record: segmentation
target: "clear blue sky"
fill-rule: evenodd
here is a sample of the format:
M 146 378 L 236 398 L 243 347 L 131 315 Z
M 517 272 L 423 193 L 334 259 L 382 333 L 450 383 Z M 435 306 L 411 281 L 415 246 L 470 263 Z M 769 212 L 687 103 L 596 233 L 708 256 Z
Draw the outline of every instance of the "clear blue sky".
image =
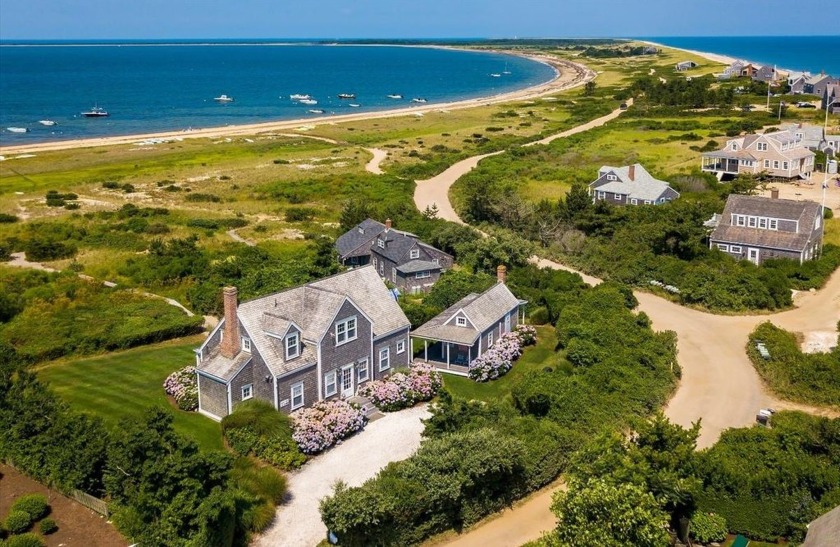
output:
M 837 35 L 837 4 L 831 0 L 816 0 L 800 3 L 781 0 L 360 0 L 0 0 L 0 39 L 189 38 L 367 38 L 514 37 L 603 37 L 737 35 Z

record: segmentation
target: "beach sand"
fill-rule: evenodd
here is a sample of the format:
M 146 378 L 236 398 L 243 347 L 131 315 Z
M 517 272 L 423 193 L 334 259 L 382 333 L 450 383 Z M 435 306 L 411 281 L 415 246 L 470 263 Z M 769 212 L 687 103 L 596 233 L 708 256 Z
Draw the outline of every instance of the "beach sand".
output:
M 517 54 L 529 59 L 549 65 L 555 69 L 555 77 L 548 82 L 513 92 L 487 97 L 444 103 L 430 103 L 392 110 L 363 113 L 279 121 L 181 131 L 176 131 L 97 138 L 14 145 L 0 147 L 0 155 L 27 154 L 50 151 L 92 147 L 130 144 L 144 141 L 204 138 L 215 138 L 258 134 L 263 132 L 300 129 L 307 131 L 319 125 L 374 119 L 390 118 L 442 110 L 453 110 L 535 98 L 556 93 L 579 86 L 596 77 L 596 73 L 584 65 L 548 56 Z
M 736 61 L 737 59 L 729 56 L 718 54 L 699 51 L 680 48 L 649 41 L 641 41 L 639 42 L 661 48 L 685 52 L 704 58 L 713 62 L 729 65 Z

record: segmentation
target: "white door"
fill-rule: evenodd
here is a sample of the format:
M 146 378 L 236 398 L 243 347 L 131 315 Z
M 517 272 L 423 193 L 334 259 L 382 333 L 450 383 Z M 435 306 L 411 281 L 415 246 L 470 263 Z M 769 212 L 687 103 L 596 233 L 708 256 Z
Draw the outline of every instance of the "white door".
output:
M 345 398 L 354 396 L 354 368 L 353 364 L 342 367 L 341 372 L 341 379 L 340 383 L 341 391 L 341 396 Z
M 748 260 L 752 262 L 757 265 L 758 265 L 759 261 L 759 249 L 752 248 L 748 248 Z

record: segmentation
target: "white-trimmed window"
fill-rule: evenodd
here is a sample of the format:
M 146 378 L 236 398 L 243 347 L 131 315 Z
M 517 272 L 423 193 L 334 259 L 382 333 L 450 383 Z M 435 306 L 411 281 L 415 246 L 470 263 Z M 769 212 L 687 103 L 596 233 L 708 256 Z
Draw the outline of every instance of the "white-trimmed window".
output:
M 722 251 L 727 251 L 729 250 L 729 246 L 725 244 L 717 244 L 718 249 Z
M 784 161 L 783 164 L 783 169 L 785 169 L 785 170 L 789 169 L 789 163 L 788 161 Z
M 778 160 L 774 160 L 773 163 L 773 168 L 775 169 L 779 169 L 779 162 Z
M 602 191 L 598 191 L 597 194 L 597 198 L 600 199 L 605 199 L 606 195 L 606 193 Z
M 392 270 L 392 282 L 396 284 L 397 280 L 397 270 L 398 269 L 394 268 Z
M 412 249 L 410 252 L 410 258 L 413 259 L 418 259 L 420 255 L 420 253 L 419 249 Z
M 380 261 L 379 266 L 379 272 L 380 276 L 384 276 L 384 261 Z
M 757 146 L 757 150 L 760 151 L 767 151 L 767 143 L 758 143 Z
M 492 331 L 489 331 L 487 335 L 487 343 L 488 349 L 491 345 L 492 346 L 494 340 Z
M 249 399 L 253 397 L 253 384 L 246 384 L 241 389 L 241 400 L 244 401 Z
M 379 353 L 379 371 L 381 372 L 386 370 L 390 368 L 390 348 L 382 348 Z
M 748 216 L 748 227 L 755 228 L 757 225 L 757 221 L 756 217 L 752 216 Z
M 420 271 L 415 273 L 415 278 L 418 279 L 423 279 L 431 277 L 431 272 L 427 270 L 425 271 Z
M 401 354 L 405 352 L 405 346 L 406 342 L 403 340 L 401 340 L 397 342 L 396 347 L 396 352 L 397 354 Z
M 298 332 L 290 335 L 286 339 L 286 358 L 287 360 L 298 357 L 300 354 L 300 341 Z
M 465 317 L 459 316 L 460 317 L 456 317 L 456 326 L 461 327 L 466 327 L 467 325 L 467 320 Z
M 380 239 L 378 239 L 377 242 L 378 247 L 381 248 L 385 248 L 385 244 L 384 240 Z
M 631 200 L 631 204 L 634 205 L 638 205 L 638 199 L 636 198 L 632 198 Z
M 614 200 L 620 201 L 622 199 L 622 195 L 620 194 L 614 194 Z
M 336 345 L 338 345 L 357 339 L 357 328 L 356 317 L 351 317 L 335 324 Z
M 357 366 L 357 375 L 358 383 L 366 382 L 369 378 L 369 368 L 368 359 L 360 360 Z
M 650 205 L 651 203 L 651 201 L 649 200 L 644 200 L 644 204 L 646 205 Z
M 304 386 L 303 382 L 300 382 L 291 386 L 290 394 L 291 404 L 291 410 L 294 410 L 303 406 L 304 404 Z
M 337 394 L 337 371 L 332 371 L 324 375 L 324 393 L 325 397 L 328 397 Z
M 746 217 L 743 215 L 735 215 L 736 222 L 737 226 L 742 226 L 742 227 L 746 225 Z
M 763 217 L 759 217 L 758 222 L 759 220 L 759 228 L 766 229 L 767 227 L 767 218 Z
M 242 337 L 241 341 L 242 343 L 242 350 L 250 353 L 251 351 L 251 340 L 248 338 Z
M 770 166 L 770 160 L 765 159 L 764 162 L 764 168 L 769 168 Z
M 778 230 L 778 220 L 776 219 L 769 219 L 769 229 L 774 230 Z
M 739 246 L 732 245 L 731 247 L 730 245 L 729 251 L 730 253 L 739 254 L 742 252 L 742 248 L 743 247 Z
M 617 177 L 613 174 L 608 174 L 607 176 L 607 180 L 612 181 L 618 180 L 617 179 Z

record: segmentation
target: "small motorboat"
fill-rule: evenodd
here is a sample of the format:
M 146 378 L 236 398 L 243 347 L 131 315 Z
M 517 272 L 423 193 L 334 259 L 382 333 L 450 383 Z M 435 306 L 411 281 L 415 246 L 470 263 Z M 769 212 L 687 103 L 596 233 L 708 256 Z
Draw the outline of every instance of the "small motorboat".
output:
M 307 94 L 293 94 L 288 97 L 293 101 L 302 101 L 311 99 L 311 96 Z
M 501 74 L 499 73 L 491 73 L 490 76 L 494 78 L 500 78 L 501 76 Z
M 225 94 L 223 94 L 218 97 L 215 97 L 213 100 L 220 103 L 227 103 L 234 102 L 234 98 L 230 97 Z
M 44 126 L 54 126 L 58 123 L 52 120 L 40 120 L 38 123 Z
M 411 101 L 411 102 L 416 103 L 426 103 L 428 102 L 427 99 L 423 98 L 413 98 Z
M 339 99 L 355 99 L 357 95 L 353 94 L 341 93 L 337 95 L 338 100 Z
M 349 103 L 348 107 L 349 106 L 353 108 L 358 108 L 362 105 L 355 103 Z
M 27 128 L 21 127 L 7 127 L 6 130 L 13 133 L 27 133 L 29 130 Z
M 398 94 L 390 94 L 386 96 L 391 99 L 402 99 L 403 97 L 402 95 Z
M 102 108 L 97 106 L 94 106 L 88 111 L 82 113 L 83 116 L 90 118 L 108 117 L 109 113 Z
M 308 105 L 314 105 L 318 104 L 318 101 L 314 99 L 302 99 L 299 101 L 301 104 Z
M 324 110 L 320 109 L 311 109 L 307 111 L 312 114 L 324 114 L 325 112 Z

